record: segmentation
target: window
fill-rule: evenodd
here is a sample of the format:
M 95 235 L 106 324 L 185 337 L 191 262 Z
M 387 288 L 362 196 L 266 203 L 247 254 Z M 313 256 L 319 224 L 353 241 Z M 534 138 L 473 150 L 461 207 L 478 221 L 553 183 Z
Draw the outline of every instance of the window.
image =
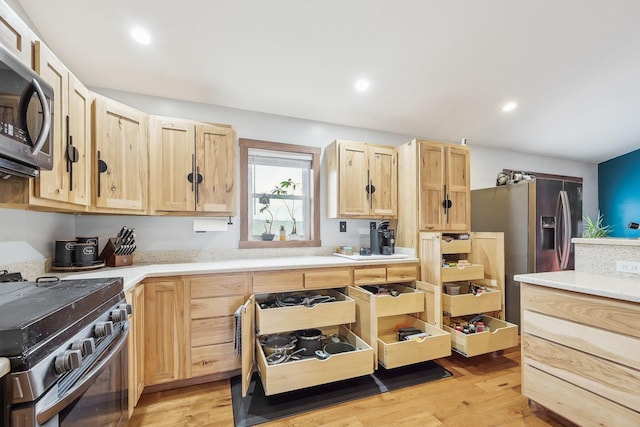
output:
M 240 139 L 241 193 L 241 229 L 240 248 L 320 246 L 319 187 L 319 164 L 320 148 L 246 139 Z

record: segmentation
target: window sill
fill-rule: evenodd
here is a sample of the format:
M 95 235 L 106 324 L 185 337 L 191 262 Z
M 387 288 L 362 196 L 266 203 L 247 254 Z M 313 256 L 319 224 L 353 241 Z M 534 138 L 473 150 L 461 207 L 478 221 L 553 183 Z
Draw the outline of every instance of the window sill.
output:
M 307 247 L 320 247 L 321 245 L 320 240 L 302 240 L 294 241 L 296 240 L 282 241 L 278 240 L 268 241 L 257 241 L 259 240 L 243 241 L 241 240 L 239 243 L 239 249 L 266 248 L 284 248 Z

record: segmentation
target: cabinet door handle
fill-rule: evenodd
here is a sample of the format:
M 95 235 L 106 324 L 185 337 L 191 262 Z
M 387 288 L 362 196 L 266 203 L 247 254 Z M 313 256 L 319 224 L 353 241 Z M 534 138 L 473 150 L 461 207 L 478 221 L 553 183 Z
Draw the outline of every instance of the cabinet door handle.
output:
M 194 175 L 196 167 L 195 162 L 195 154 L 192 154 L 192 169 L 191 173 L 188 174 L 187 177 L 188 182 L 192 184 L 192 192 L 195 192 L 195 184 Z
M 204 177 L 200 174 L 200 170 L 199 166 L 196 166 L 196 173 L 195 192 L 195 202 L 197 206 L 199 199 L 199 186 L 202 182 Z
M 98 149 L 97 155 L 98 159 L 98 182 L 97 197 L 101 197 L 101 174 L 106 172 L 108 170 L 108 166 L 106 162 L 101 159 L 101 153 Z

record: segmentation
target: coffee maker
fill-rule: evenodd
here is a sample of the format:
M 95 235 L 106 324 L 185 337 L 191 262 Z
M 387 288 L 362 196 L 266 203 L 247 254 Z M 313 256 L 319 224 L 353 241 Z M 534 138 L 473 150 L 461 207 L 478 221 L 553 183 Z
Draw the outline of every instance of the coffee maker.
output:
M 393 255 L 395 252 L 395 230 L 389 228 L 389 221 L 381 221 L 377 229 L 373 223 L 370 232 L 370 249 L 372 255 Z

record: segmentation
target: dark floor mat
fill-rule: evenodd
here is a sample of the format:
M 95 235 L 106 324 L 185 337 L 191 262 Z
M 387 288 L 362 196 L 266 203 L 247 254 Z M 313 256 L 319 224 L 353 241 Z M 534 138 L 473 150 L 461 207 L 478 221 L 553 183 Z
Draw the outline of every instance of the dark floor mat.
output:
M 262 384 L 257 373 L 253 375 L 247 396 L 243 398 L 242 392 L 241 375 L 231 378 L 231 389 L 235 427 L 248 427 L 301 413 L 406 387 L 453 376 L 450 372 L 432 360 L 421 363 L 388 370 L 380 367 L 377 371 L 370 375 L 270 396 L 265 396 Z

